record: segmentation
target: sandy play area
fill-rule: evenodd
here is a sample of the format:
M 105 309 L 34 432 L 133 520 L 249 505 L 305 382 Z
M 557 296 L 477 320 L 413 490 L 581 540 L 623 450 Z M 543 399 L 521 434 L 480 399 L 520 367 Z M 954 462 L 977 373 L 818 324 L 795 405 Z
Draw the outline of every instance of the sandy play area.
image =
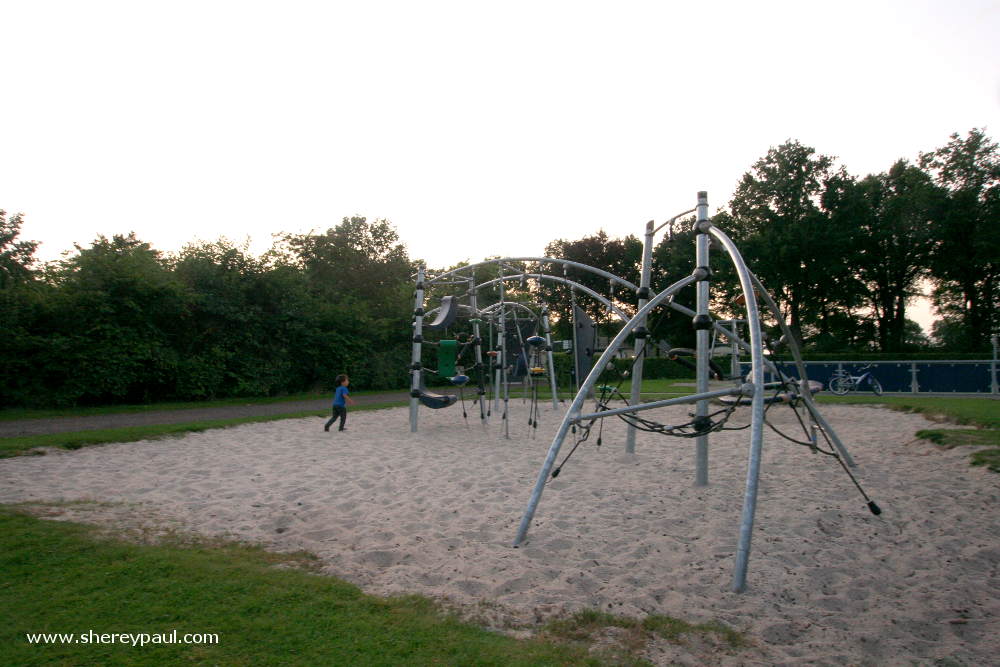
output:
M 884 513 L 876 518 L 833 459 L 787 443 L 765 430 L 765 452 L 747 592 L 735 595 L 730 588 L 744 482 L 748 430 L 711 436 L 710 487 L 694 488 L 694 441 L 641 434 L 636 456 L 624 455 L 624 424 L 607 419 L 600 449 L 590 437 L 546 490 L 526 545 L 515 550 L 510 543 L 561 414 L 545 409 L 536 437 L 528 434 L 527 407 L 518 400 L 512 404 L 511 440 L 504 440 L 497 425 L 464 424 L 459 408 L 421 412 L 420 433 L 410 434 L 406 408 L 351 413 L 346 433 L 324 433 L 318 417 L 256 424 L 156 441 L 103 446 L 0 461 L 0 502 L 92 500 L 126 504 L 126 511 L 100 506 L 66 512 L 65 517 L 109 522 L 140 516 L 204 535 L 223 536 L 316 553 L 329 571 L 373 593 L 414 592 L 445 599 L 507 628 L 588 607 L 635 616 L 656 612 L 698 622 L 717 619 L 746 632 L 755 646 L 738 654 L 711 653 L 696 647 L 657 647 L 649 657 L 657 663 L 712 664 L 1000 665 L 1000 476 L 968 465 L 968 450 L 940 451 L 912 435 L 929 424 L 922 416 L 866 407 L 822 408 L 858 462 L 857 475 Z M 661 422 L 683 422 L 685 407 L 656 411 Z M 794 418 L 786 408 L 771 412 L 774 422 L 793 430 Z

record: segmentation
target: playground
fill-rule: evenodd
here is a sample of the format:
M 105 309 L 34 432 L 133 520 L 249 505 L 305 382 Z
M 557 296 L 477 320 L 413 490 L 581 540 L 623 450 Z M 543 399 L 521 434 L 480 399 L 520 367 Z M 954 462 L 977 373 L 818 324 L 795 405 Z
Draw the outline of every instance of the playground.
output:
M 511 420 L 509 441 L 496 425 L 485 428 L 452 409 L 425 412 L 419 432 L 410 434 L 406 407 L 354 413 L 350 430 L 331 439 L 316 418 L 247 425 L 165 440 L 113 445 L 6 460 L 0 468 L 0 502 L 98 501 L 61 507 L 64 519 L 246 540 L 281 550 L 308 550 L 320 558 L 323 571 L 351 581 L 374 593 L 423 593 L 456 606 L 469 617 L 506 631 L 524 628 L 561 613 L 594 608 L 617 614 L 666 613 L 697 621 L 716 619 L 747 633 L 755 645 L 739 654 L 710 658 L 722 662 L 856 662 L 954 656 L 970 664 L 987 664 L 999 650 L 1000 591 L 995 574 L 1000 532 L 991 512 L 1000 493 L 1000 478 L 982 468 L 972 468 L 962 450 L 940 451 L 912 434 L 929 423 L 922 416 L 866 407 L 826 406 L 885 510 L 879 518 L 870 514 L 843 476 L 831 474 L 827 459 L 792 445 L 765 448 L 753 561 L 746 593 L 733 593 L 728 586 L 745 474 L 745 430 L 713 434 L 712 485 L 692 486 L 694 442 L 639 432 L 635 454 L 624 455 L 625 423 L 607 419 L 602 447 L 588 440 L 548 488 L 527 540 L 515 550 L 510 543 L 541 456 L 558 425 L 559 413 L 543 405 L 537 441 L 529 439 L 527 420 Z M 666 644 L 658 661 L 701 659 L 692 649 Z M 686 406 L 651 410 L 664 421 L 682 419 Z M 795 419 L 785 410 L 775 412 L 775 423 L 789 429 Z M 742 410 L 731 421 L 747 424 Z
M 982 665 L 999 651 L 1000 590 L 995 586 L 1000 530 L 991 519 L 1000 488 L 996 474 L 969 466 L 965 451 L 941 451 L 914 436 L 927 422 L 921 415 L 815 401 L 825 384 L 809 377 L 798 346 L 777 305 L 726 234 L 707 220 L 707 195 L 699 193 L 697 207 L 647 229 L 639 283 L 564 258 L 497 258 L 433 274 L 420 266 L 415 276 L 409 407 L 356 412 L 346 434 L 325 434 L 311 417 L 191 434 L 171 441 L 144 441 L 7 461 L 0 468 L 0 503 L 26 503 L 56 516 L 145 535 L 180 533 L 260 544 L 277 551 L 315 553 L 323 570 L 379 595 L 425 594 L 479 625 L 524 636 L 548 621 L 586 610 L 633 618 L 678 614 L 693 622 L 721 623 L 750 639 L 739 651 L 695 644 L 654 643 L 646 654 L 654 663 L 723 664 L 806 662 L 844 663 L 939 659 Z M 658 308 L 681 316 L 695 332 L 693 348 L 670 348 L 666 357 L 696 371 L 689 393 L 664 398 L 643 394 L 643 365 L 656 337 L 647 327 Z M 692 212 L 696 241 L 690 272 L 659 292 L 650 289 L 654 234 Z M 556 319 L 572 330 L 571 381 L 558 387 L 549 303 L 526 303 L 532 283 L 556 282 L 569 296 Z M 741 294 L 728 320 L 711 311 L 712 247 L 733 266 Z M 621 325 L 603 344 L 578 294 Z M 628 366 L 613 387 L 600 379 L 616 358 Z M 581 269 L 605 284 L 606 292 L 583 284 Z M 882 385 L 837 370 L 839 381 Z M 781 368 L 773 359 L 781 346 L 792 356 Z

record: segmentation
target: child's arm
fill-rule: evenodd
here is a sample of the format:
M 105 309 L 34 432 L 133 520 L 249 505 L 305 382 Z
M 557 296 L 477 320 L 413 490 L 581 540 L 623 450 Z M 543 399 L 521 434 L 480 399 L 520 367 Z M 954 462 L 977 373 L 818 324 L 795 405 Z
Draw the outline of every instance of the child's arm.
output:
M 349 393 L 345 393 L 344 396 L 345 399 L 348 405 L 355 405 L 355 401 L 350 397 Z

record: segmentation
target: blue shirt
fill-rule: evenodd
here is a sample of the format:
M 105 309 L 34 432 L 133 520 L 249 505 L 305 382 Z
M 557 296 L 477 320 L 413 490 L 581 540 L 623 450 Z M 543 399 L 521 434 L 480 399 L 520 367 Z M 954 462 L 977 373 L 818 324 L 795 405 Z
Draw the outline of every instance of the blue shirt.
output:
M 348 387 L 344 386 L 338 386 L 336 390 L 335 395 L 333 401 L 333 406 L 345 407 L 346 403 L 345 398 L 349 393 Z

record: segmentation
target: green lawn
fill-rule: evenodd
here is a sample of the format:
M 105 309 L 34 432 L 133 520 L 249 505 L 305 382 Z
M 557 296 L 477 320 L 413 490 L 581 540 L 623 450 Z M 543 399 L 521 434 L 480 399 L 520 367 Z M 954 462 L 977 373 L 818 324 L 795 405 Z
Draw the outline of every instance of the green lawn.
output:
M 817 395 L 820 403 L 861 404 L 883 404 L 893 409 L 923 413 L 932 418 L 939 418 L 959 424 L 971 424 L 986 428 L 1000 428 L 1000 401 L 988 398 L 900 396 L 890 396 L 850 395 L 841 397 L 823 393 Z
M 304 411 L 284 414 L 159 425 L 149 425 L 48 434 L 0 438 L 0 458 L 24 454 L 35 448 L 48 447 L 56 447 L 66 449 L 78 449 L 85 446 L 108 443 L 129 442 L 181 435 L 187 433 L 234 426 L 242 424 L 272 421 L 294 418 L 319 417 L 329 417 L 326 411 Z M 350 410 L 355 411 L 381 409 L 403 405 L 399 402 L 354 405 Z
M 190 402 L 179 402 L 133 405 L 119 405 L 54 409 L 6 408 L 0 409 L 0 421 L 10 421 L 26 419 L 44 419 L 60 417 L 95 416 L 113 414 L 124 414 L 233 406 L 238 405 L 272 404 L 311 400 L 328 399 L 332 398 L 332 392 L 304 392 L 302 393 L 277 397 L 249 397 Z M 376 391 L 352 391 L 352 396 L 362 396 L 392 392 Z
M 385 665 L 410 664 L 495 665 L 559 665 L 600 664 L 578 646 L 535 640 L 518 640 L 463 623 L 439 611 L 429 600 L 414 596 L 385 599 L 365 595 L 356 587 L 331 577 L 312 574 L 297 567 L 310 564 L 307 555 L 278 555 L 242 545 L 222 544 L 189 547 L 139 545 L 95 537 L 93 530 L 77 525 L 39 520 L 0 509 L 0 567 L 4 574 L 0 592 L 0 607 L 6 611 L 0 629 L 0 665 L 168 664 L 280 665 Z M 143 647 L 116 644 L 78 643 L 30 645 L 26 633 L 168 633 L 175 629 L 180 633 L 217 633 L 217 645 L 149 644 Z
M 695 624 L 661 614 L 639 619 L 586 610 L 542 625 L 531 639 L 516 639 L 463 622 L 419 595 L 378 599 L 337 578 L 312 573 L 318 562 L 310 554 L 275 554 L 242 544 L 187 539 L 151 545 L 131 543 L 99 533 L 97 529 L 70 523 L 40 520 L 9 508 L 0 507 L 0 568 L 5 573 L 0 588 L 0 607 L 6 611 L 0 630 L 0 665 L 153 665 L 176 664 L 235 665 L 646 665 L 640 654 L 656 636 L 680 645 L 691 640 L 718 653 L 733 654 L 749 644 L 742 634 L 717 621 Z M 28 634 L 51 633 L 97 636 L 107 634 L 148 635 L 143 646 L 114 643 L 30 643 Z M 168 635 L 175 630 L 179 634 L 217 635 L 217 643 L 153 643 L 153 635 Z M 589 649 L 610 627 L 628 630 L 618 642 L 595 653 Z

